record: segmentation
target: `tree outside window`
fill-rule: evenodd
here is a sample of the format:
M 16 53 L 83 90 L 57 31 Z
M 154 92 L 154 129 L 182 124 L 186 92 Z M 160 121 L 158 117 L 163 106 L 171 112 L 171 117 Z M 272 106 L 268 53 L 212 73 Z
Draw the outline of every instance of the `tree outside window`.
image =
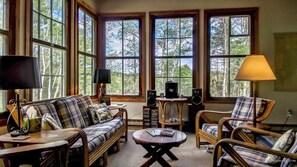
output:
M 178 91 L 181 95 L 188 96 L 192 96 L 192 88 L 195 87 L 194 75 L 193 72 L 197 72 L 198 67 L 195 63 L 197 59 L 197 35 L 196 37 L 198 27 L 196 23 L 198 17 L 198 13 L 187 13 L 185 10 L 182 14 L 176 15 L 171 15 L 150 13 L 152 17 L 152 27 L 151 42 L 153 47 L 151 48 L 152 56 L 152 78 L 153 82 L 151 87 L 156 90 L 158 94 L 165 93 L 165 83 L 169 81 L 178 82 Z
M 66 57 L 66 51 L 65 40 L 66 36 L 65 31 L 65 0 L 33 0 L 33 20 L 32 24 L 33 30 L 33 36 L 32 51 L 34 56 L 39 58 L 39 62 L 41 75 L 42 89 L 33 90 L 33 100 L 39 100 L 60 97 L 65 95 L 65 87 L 66 83 L 65 80 L 66 76 L 65 75 L 66 67 L 65 63 Z
M 96 23 L 94 17 L 80 8 L 78 10 L 78 32 L 79 64 L 79 93 L 86 95 L 94 95 L 95 93 L 95 89 L 92 78 L 95 67 L 96 62 L 95 47 L 96 46 L 95 41 L 96 34 L 95 33 L 95 27 Z
M 213 99 L 231 99 L 240 96 L 250 96 L 251 90 L 250 82 L 246 81 L 235 81 L 234 79 L 245 57 L 246 56 L 254 53 L 255 43 L 255 14 L 257 10 L 253 8 L 246 10 L 240 10 L 232 11 L 230 15 L 230 10 L 225 11 L 223 10 L 218 11 L 216 10 L 206 10 L 205 14 L 207 18 L 207 58 L 207 89 L 206 96 L 208 100 Z

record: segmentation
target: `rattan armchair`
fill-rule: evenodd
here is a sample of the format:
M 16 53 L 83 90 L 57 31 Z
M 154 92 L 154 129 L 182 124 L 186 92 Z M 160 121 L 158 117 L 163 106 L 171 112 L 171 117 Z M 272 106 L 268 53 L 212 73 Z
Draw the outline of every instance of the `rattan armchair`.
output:
M 256 135 L 263 135 L 270 136 L 278 138 L 282 136 L 282 134 L 277 133 L 259 129 L 251 127 L 237 127 L 232 133 L 231 138 L 227 139 L 223 139 L 219 141 L 216 145 L 214 149 L 213 158 L 213 167 L 222 166 L 229 166 L 238 165 L 243 167 L 258 166 L 276 166 L 269 164 L 265 164 L 263 159 L 268 155 L 266 154 L 271 154 L 279 156 L 286 159 L 281 159 L 281 162 L 277 165 L 284 166 L 292 166 L 296 165 L 297 156 L 296 152 L 297 148 L 297 138 L 295 138 L 295 141 L 288 152 L 273 150 L 271 148 L 260 145 L 255 144 L 247 135 L 246 131 L 251 132 Z M 220 146 L 225 152 L 222 157 L 218 156 Z
M 225 136 L 229 137 L 232 131 L 238 126 L 249 121 L 252 121 L 252 103 L 253 99 L 250 97 L 238 97 L 235 106 L 233 110 L 229 111 L 219 111 L 203 110 L 198 112 L 196 116 L 196 147 L 200 148 L 201 143 L 200 140 L 202 139 L 211 144 L 214 145 Z M 275 104 L 275 100 L 257 98 L 256 106 L 259 113 L 257 119 L 256 118 L 257 123 L 260 123 L 268 117 L 273 108 Z M 214 121 L 209 115 L 209 114 L 221 116 L 221 120 L 220 118 L 219 121 Z
M 29 164 L 33 166 L 33 167 L 46 166 L 45 164 L 49 164 L 52 166 L 66 167 L 67 165 L 68 153 L 69 153 L 68 142 L 64 140 L 53 142 L 42 144 L 37 144 L 15 147 L 0 150 L 0 158 L 4 159 L 5 166 L 13 166 L 11 167 L 19 166 L 23 164 Z

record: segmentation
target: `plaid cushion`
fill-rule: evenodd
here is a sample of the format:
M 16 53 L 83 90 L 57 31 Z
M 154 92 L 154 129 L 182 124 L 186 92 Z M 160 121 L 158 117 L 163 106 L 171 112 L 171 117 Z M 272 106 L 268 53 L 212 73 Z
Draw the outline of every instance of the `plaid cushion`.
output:
M 238 146 L 234 146 L 233 148 L 248 164 L 252 167 L 260 167 L 258 166 L 265 167 L 269 167 L 270 165 L 264 163 L 265 158 L 267 157 L 267 153 L 265 153 L 255 150 L 250 149 L 243 147 Z M 236 164 L 236 162 L 231 158 L 229 154 L 225 153 L 219 160 L 218 164 L 220 164 L 217 166 L 221 166 L 223 161 L 227 161 Z
M 111 120 L 113 117 L 110 111 L 107 107 L 108 106 L 100 105 L 102 104 L 99 104 L 95 105 L 90 105 L 88 108 L 88 112 L 92 121 L 93 124 L 101 123 Z
M 86 127 L 91 125 L 91 121 L 90 121 L 87 111 L 89 105 L 93 105 L 91 98 L 88 96 L 81 96 L 83 97 L 78 97 L 76 98 L 79 109 L 84 120 Z
M 56 101 L 55 103 L 57 108 L 57 112 L 59 116 L 62 126 L 62 127 L 67 128 L 82 128 L 86 127 L 83 118 L 79 109 L 77 103 L 76 99 L 73 97 L 67 97 L 69 98 L 64 98 Z
M 289 158 L 284 158 L 281 163 L 281 167 L 292 167 L 297 166 L 297 162 L 296 162 L 297 160 L 293 159 L 293 160 Z M 297 152 L 297 132 L 295 135 L 295 141 L 294 143 L 288 152 L 288 153 L 292 153 L 296 154 Z
M 253 118 L 253 98 L 249 97 L 238 97 L 234 108 L 231 117 L 234 118 L 248 119 L 252 120 Z M 266 104 L 267 103 L 261 102 L 264 101 L 260 98 L 257 98 L 256 101 L 256 111 L 257 113 L 260 111 L 265 109 L 266 108 L 262 106 Z M 243 122 L 241 121 L 234 121 L 233 120 L 229 121 L 229 123 L 231 126 L 237 127 Z
M 57 130 L 62 128 L 60 127 L 55 119 L 48 114 L 50 113 L 47 113 L 42 116 L 42 120 L 40 121 L 42 121 L 41 126 L 42 130 Z
M 36 109 L 40 117 L 42 117 L 44 114 L 48 113 L 51 117 L 55 119 L 59 127 L 62 127 L 62 125 L 59 118 L 58 114 L 54 105 L 55 104 L 49 103 L 45 104 L 43 104 L 35 105 L 35 109 Z
M 88 143 L 88 151 L 90 152 L 94 150 L 97 147 L 110 138 L 118 129 L 124 125 L 124 122 L 122 118 L 116 118 L 112 120 L 101 124 L 98 124 L 87 127 L 83 129 L 87 135 Z M 80 149 L 78 148 L 82 146 L 82 141 L 80 140 L 78 140 L 71 148 Z
M 219 125 L 215 124 L 204 123 L 202 126 L 202 130 L 214 136 L 217 136 L 218 130 L 217 132 L 218 126 Z M 227 128 L 223 126 L 223 132 L 228 132 L 228 129 Z

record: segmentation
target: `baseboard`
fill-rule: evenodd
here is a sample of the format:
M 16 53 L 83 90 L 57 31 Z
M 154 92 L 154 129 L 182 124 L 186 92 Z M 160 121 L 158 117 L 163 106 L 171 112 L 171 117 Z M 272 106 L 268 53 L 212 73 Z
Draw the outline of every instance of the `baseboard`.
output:
M 128 125 L 138 126 L 142 126 L 143 122 L 142 119 L 128 119 Z

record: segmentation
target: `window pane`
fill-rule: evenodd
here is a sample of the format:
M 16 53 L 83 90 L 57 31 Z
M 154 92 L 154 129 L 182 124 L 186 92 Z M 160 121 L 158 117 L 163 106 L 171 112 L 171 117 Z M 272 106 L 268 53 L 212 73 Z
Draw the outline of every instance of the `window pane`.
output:
M 181 39 L 181 56 L 193 56 L 193 39 L 191 38 L 187 38 L 185 39 Z
M 86 95 L 94 95 L 95 93 L 95 88 L 93 82 L 93 72 L 95 68 L 94 62 L 95 58 L 85 56 L 81 54 L 79 56 L 79 93 Z
M 78 27 L 79 39 L 78 44 L 79 42 L 78 46 L 79 44 L 79 51 L 85 51 L 85 18 L 84 20 L 85 13 L 81 10 L 79 10 L 78 17 Z
M 235 81 L 234 79 L 236 76 L 239 70 L 244 59 L 245 58 L 231 58 L 230 61 L 230 65 L 232 68 L 232 70 L 230 70 L 230 97 L 247 96 L 249 96 L 251 91 L 251 88 L 250 83 L 252 82 L 246 81 Z
M 250 53 L 250 37 L 248 36 L 246 37 L 231 37 L 230 40 L 230 55 L 249 55 Z
M 180 59 L 168 59 L 168 77 L 180 77 Z
M 225 55 L 229 54 L 229 17 L 212 17 L 210 20 L 210 55 Z
M 85 31 L 86 37 L 85 35 L 86 41 L 86 48 L 85 52 L 90 54 L 94 54 L 94 21 L 90 16 L 86 15 L 86 29 L 85 27 L 86 33 Z
M 51 24 L 51 20 L 45 17 L 41 16 L 40 17 L 40 40 L 46 41 L 49 42 L 51 41 L 51 32 L 50 30 L 51 26 L 50 22 Z
M 192 65 L 193 61 L 193 58 L 188 58 L 186 59 L 181 59 L 181 77 L 187 77 L 191 78 L 192 77 L 193 67 L 193 63 Z
M 38 18 L 38 14 L 35 12 L 33 12 L 33 38 L 35 38 L 39 39 L 39 29 Z
M 165 83 L 167 82 L 167 78 L 157 78 L 156 76 L 155 81 L 155 89 L 157 93 L 157 95 L 160 95 L 160 93 L 164 93 L 165 95 Z
M 167 40 L 165 39 L 155 39 L 155 54 L 156 58 L 158 56 L 167 56 Z
M 0 3 L 0 29 L 7 30 L 8 27 L 6 26 L 8 26 L 7 21 L 8 20 L 7 17 L 8 19 L 7 14 L 7 5 L 6 0 L 1 0 Z
M 167 36 L 167 21 L 164 19 L 156 19 L 155 22 L 155 38 L 166 38 Z
M 109 21 L 107 22 L 106 23 L 106 57 L 122 57 L 122 21 Z
M 139 63 L 138 59 L 127 59 L 129 60 L 124 60 L 124 94 L 127 95 L 138 95 L 139 93 Z
M 4 35 L 0 35 L 0 55 L 3 55 L 7 53 L 7 37 Z
M 51 17 L 51 0 L 40 0 L 40 13 L 45 16 L 50 17 Z
M 52 32 L 53 41 L 51 42 L 62 46 L 64 45 L 63 38 L 64 34 L 63 36 L 64 29 L 63 31 L 63 24 L 59 23 L 55 21 L 51 22 L 53 23 Z
M 181 21 L 181 37 L 184 38 L 193 37 L 193 18 L 183 18 L 179 21 Z
M 52 18 L 57 21 L 62 22 L 64 22 L 64 15 L 63 17 L 64 13 L 63 11 L 64 5 L 64 1 L 58 0 L 53 0 L 53 2 L 52 2 L 54 7 L 52 9 Z
M 178 39 L 168 39 L 168 56 L 178 56 L 180 55 L 179 50 L 180 52 L 180 46 L 179 48 L 180 44 L 180 40 Z
M 177 38 L 181 37 L 179 35 L 179 24 L 180 26 L 179 22 L 180 24 L 179 20 L 181 19 L 168 19 L 168 31 L 167 29 L 168 33 L 168 38 Z
M 227 58 L 212 58 L 210 64 L 210 93 L 211 97 L 229 97 L 229 93 L 228 89 L 229 85 L 229 74 L 228 76 L 229 68 L 229 59 Z
M 248 35 L 249 33 L 249 17 L 231 17 L 231 35 Z
M 124 32 L 124 56 L 127 57 L 132 57 L 139 56 L 139 24 L 137 20 L 127 20 L 129 21 L 124 21 L 124 28 L 123 26 Z
M 179 88 L 180 95 L 187 96 L 192 96 L 192 89 L 188 89 L 191 88 L 192 88 L 193 83 L 192 82 L 192 78 L 182 78 L 179 85 L 180 85 Z
M 155 59 L 155 76 L 158 77 L 167 77 L 168 73 L 168 71 L 167 67 L 168 67 L 167 63 L 167 59 Z
M 106 90 L 107 94 L 112 95 L 122 95 L 123 85 L 123 78 L 122 65 L 122 60 L 114 59 L 107 59 L 106 62 L 106 68 L 111 70 L 111 84 L 107 84 L 106 86 Z

